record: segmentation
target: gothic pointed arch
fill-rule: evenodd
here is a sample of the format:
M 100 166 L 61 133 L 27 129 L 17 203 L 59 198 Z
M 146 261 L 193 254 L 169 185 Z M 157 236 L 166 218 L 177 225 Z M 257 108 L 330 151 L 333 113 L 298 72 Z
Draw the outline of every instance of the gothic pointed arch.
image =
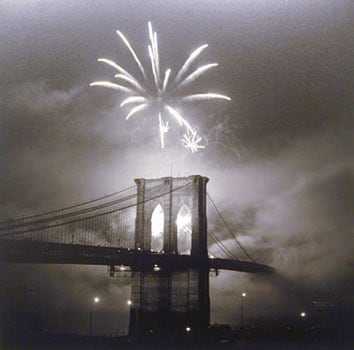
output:
M 158 252 L 162 251 L 163 249 L 164 227 L 164 212 L 162 207 L 159 203 L 154 209 L 151 216 L 151 251 Z
M 179 210 L 177 214 L 177 218 L 176 222 L 177 226 L 177 248 L 178 254 L 187 255 L 191 255 L 192 241 L 192 215 L 191 211 L 187 205 L 183 204 Z

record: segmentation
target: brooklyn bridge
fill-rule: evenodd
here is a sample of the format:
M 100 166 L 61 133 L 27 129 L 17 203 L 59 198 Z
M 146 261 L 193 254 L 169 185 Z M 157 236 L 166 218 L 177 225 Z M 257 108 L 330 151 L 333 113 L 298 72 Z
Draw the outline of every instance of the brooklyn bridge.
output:
M 2 221 L 0 225 L 0 263 L 81 264 L 109 266 L 110 276 L 118 276 L 124 272 L 132 275 L 132 289 L 129 332 L 133 334 L 157 328 L 181 328 L 187 326 L 202 329 L 208 326 L 210 321 L 209 271 L 230 270 L 252 273 L 270 274 L 274 271 L 271 267 L 257 262 L 240 243 L 206 190 L 208 178 L 198 175 L 186 177 L 166 177 L 158 179 L 135 179 L 135 186 L 89 201 L 35 215 Z M 226 246 L 218 233 L 222 230 L 228 233 L 238 246 L 241 255 L 237 255 Z M 217 222 L 207 226 L 207 218 L 212 212 L 213 217 L 219 218 Z

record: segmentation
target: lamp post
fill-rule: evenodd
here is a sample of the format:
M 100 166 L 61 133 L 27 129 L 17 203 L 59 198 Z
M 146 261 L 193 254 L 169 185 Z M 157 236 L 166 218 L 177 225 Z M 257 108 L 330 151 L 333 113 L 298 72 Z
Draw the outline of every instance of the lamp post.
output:
M 246 298 L 247 295 L 244 291 L 241 295 L 241 304 L 240 317 L 241 329 L 243 329 L 244 321 L 244 305 L 243 301 L 245 297 Z
M 94 304 L 96 304 L 101 300 L 97 297 L 94 297 L 92 301 L 91 300 L 90 309 L 89 328 L 89 332 L 90 338 L 93 334 L 93 308 Z

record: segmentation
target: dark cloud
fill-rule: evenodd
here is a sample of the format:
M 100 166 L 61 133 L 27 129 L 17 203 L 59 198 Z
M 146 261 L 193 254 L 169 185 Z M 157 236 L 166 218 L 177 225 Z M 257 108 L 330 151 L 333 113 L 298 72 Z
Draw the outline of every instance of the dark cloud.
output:
M 0 187 L 0 207 L 3 217 L 14 217 L 62 207 L 130 186 L 134 177 L 157 177 L 169 175 L 172 167 L 174 176 L 199 173 L 210 177 L 209 191 L 228 223 L 238 234 L 238 238 L 257 259 L 278 268 L 279 276 L 273 280 L 238 273 L 224 272 L 211 280 L 213 321 L 238 323 L 240 301 L 237 296 L 244 290 L 248 291 L 247 306 L 248 317 L 257 318 L 295 314 L 317 297 L 351 304 L 352 289 L 347 282 L 352 274 L 353 150 L 352 136 L 353 122 L 352 7 L 350 1 L 295 2 L 255 1 L 249 3 L 233 1 L 105 1 L 98 4 L 85 1 L 23 1 L 13 4 L 6 0 L 0 5 L 2 42 L 0 60 L 0 165 L 2 180 Z M 146 65 L 147 20 L 152 20 L 158 32 L 163 64 L 176 71 L 195 47 L 206 42 L 210 45 L 200 62 L 219 62 L 218 68 L 196 85 L 201 91 L 220 91 L 232 97 L 232 101 L 179 106 L 198 127 L 209 147 L 195 155 L 185 153 L 172 134 L 168 150 L 160 151 L 155 126 L 150 115 L 138 116 L 127 122 L 119 104 L 122 96 L 111 90 L 88 88 L 90 82 L 111 77 L 111 69 L 97 64 L 96 59 L 103 56 L 116 60 L 133 72 L 137 67 L 115 33 L 116 28 L 122 30 L 131 41 Z M 83 312 L 78 323 L 84 333 L 86 301 L 98 291 L 106 301 L 102 308 L 106 311 L 114 305 L 118 313 L 129 317 L 121 303 L 129 294 L 128 282 L 109 279 L 105 268 L 62 266 L 12 266 L 9 270 L 19 278 L 8 277 L 12 290 L 19 290 L 23 284 L 41 287 L 43 307 L 54 312 L 58 308 Z M 242 253 L 224 228 L 211 216 L 208 221 L 230 250 L 242 257 Z

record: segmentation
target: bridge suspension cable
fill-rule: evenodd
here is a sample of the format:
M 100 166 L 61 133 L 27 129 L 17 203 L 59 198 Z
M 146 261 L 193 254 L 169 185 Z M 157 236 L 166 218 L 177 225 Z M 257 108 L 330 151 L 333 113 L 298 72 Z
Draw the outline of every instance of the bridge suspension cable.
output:
M 35 231 L 39 231 L 66 225 L 91 219 L 94 219 L 102 216 L 107 215 L 128 209 L 147 202 L 164 196 L 169 193 L 177 191 L 191 184 L 191 182 L 148 198 L 140 202 L 136 202 L 125 206 L 112 209 L 107 211 L 96 213 L 97 214 L 82 217 L 74 218 L 68 221 L 56 222 L 57 217 L 51 218 L 41 221 L 27 222 L 25 225 L 21 225 L 13 227 L 7 227 L 7 230 L 14 230 L 16 231 L 1 233 L 0 237 L 5 237 L 23 234 L 31 233 Z M 112 203 L 115 204 L 134 198 L 136 195 L 128 196 L 118 200 L 109 202 L 112 207 Z M 83 212 L 79 211 L 78 215 L 89 213 L 98 209 L 102 209 L 100 205 L 96 206 L 87 208 L 88 211 Z M 67 214 L 63 214 L 59 219 L 66 219 L 72 216 L 72 212 Z M 29 227 L 23 230 L 18 231 L 15 229 L 22 227 L 22 226 Z M 44 225 L 39 227 L 35 225 L 48 223 L 50 225 Z M 38 214 L 31 217 L 37 217 L 42 214 Z M 150 191 L 152 191 L 156 188 L 151 188 Z M 57 210 L 55 212 L 59 212 L 62 210 Z M 31 227 L 32 224 L 36 227 Z M 155 187 L 162 187 L 160 185 Z M 106 206 L 102 207 L 105 208 Z M 54 222 L 51 224 L 49 223 Z
M 3 227 L 0 227 L 0 231 L 5 231 L 9 229 L 18 228 L 30 225 L 34 225 L 56 220 L 65 219 L 74 216 L 76 216 L 88 213 L 109 207 L 116 204 L 135 198 L 137 194 L 126 196 L 109 202 L 79 210 L 61 214 L 56 216 L 50 216 L 44 219 L 27 222 L 21 222 L 17 224 Z M 35 216 L 38 217 L 45 215 L 44 214 L 39 214 Z M 64 211 L 65 209 L 60 210 L 55 211 L 57 212 Z M 103 215 L 107 213 L 101 213 Z
M 229 258 L 239 260 L 223 243 L 213 232 L 208 232 L 208 234 L 212 239 L 221 251 Z
M 71 243 L 77 239 L 81 240 L 83 235 L 91 236 L 91 238 L 85 238 L 91 241 L 98 238 L 92 238 L 95 232 L 98 237 L 103 231 L 103 240 L 107 243 L 104 236 L 113 231 L 110 222 L 119 223 L 120 227 L 125 231 L 124 222 L 128 212 L 119 217 L 111 217 L 121 212 L 126 211 L 136 206 L 164 196 L 172 192 L 181 190 L 181 189 L 190 185 L 190 182 L 181 186 L 161 192 L 163 185 L 159 185 L 145 190 L 151 194 L 138 203 L 137 201 L 130 202 L 136 198 L 136 192 L 107 201 L 106 200 L 135 188 L 134 186 L 88 201 L 63 208 L 29 216 L 0 222 L 0 237 L 17 237 L 23 239 L 25 235 L 31 239 L 45 241 L 69 241 L 62 237 L 72 234 Z M 208 235 L 215 243 L 220 250 L 229 258 L 239 260 L 214 233 L 209 231 Z M 227 228 L 237 243 L 248 257 L 254 262 L 254 260 L 237 239 L 216 206 L 209 194 L 207 194 L 209 200 L 222 222 Z M 72 226 L 79 222 L 81 233 L 76 233 L 78 227 Z M 65 227 L 59 231 L 54 228 Z M 125 237 L 125 239 L 131 240 L 132 238 Z M 135 215 L 133 212 L 127 215 Z M 123 236 L 128 232 L 122 232 Z M 118 233 L 115 228 L 115 235 Z M 119 240 L 121 238 L 114 236 Z
M 208 192 L 207 195 L 207 196 L 215 211 L 219 217 L 221 221 L 227 229 L 237 244 L 242 250 L 245 254 L 252 262 L 256 262 L 255 260 L 247 251 L 242 245 L 239 241 L 236 236 L 233 232 L 228 224 L 217 207 L 215 203 L 209 194 Z
M 59 209 L 54 210 L 28 216 L 20 217 L 13 219 L 6 220 L 2 221 L 0 221 L 0 225 L 5 225 L 14 223 L 19 222 L 23 223 L 21 222 L 31 219 L 43 216 L 45 216 L 77 208 L 96 202 L 106 199 L 127 191 L 130 190 L 135 189 L 135 186 L 131 186 L 126 188 L 107 195 L 105 195 L 95 199 L 80 203 L 74 204 L 70 206 Z

